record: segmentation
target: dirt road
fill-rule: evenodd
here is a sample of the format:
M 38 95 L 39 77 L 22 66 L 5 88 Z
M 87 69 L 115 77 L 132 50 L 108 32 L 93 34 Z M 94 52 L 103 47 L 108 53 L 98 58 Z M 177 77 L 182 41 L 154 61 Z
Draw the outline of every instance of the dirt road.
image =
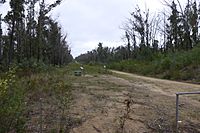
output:
M 70 108 L 69 115 L 70 119 L 69 124 L 65 127 L 72 133 L 148 133 L 163 132 L 168 133 L 174 132 L 175 126 L 175 92 L 180 91 L 200 91 L 200 86 L 196 85 L 152 78 L 140 76 L 132 74 L 115 71 L 114 70 L 112 75 L 86 75 L 82 77 L 77 77 L 73 84 L 73 101 Z M 183 123 L 180 123 L 179 131 L 184 133 L 185 132 L 196 133 L 200 132 L 200 97 L 198 94 L 193 96 L 184 96 L 180 98 L 180 119 Z

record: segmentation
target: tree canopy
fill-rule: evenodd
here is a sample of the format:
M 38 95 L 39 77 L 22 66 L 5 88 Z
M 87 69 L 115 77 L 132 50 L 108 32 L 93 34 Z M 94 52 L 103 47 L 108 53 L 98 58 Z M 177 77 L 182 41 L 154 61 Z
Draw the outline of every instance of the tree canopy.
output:
M 25 62 L 29 62 L 30 66 L 34 62 L 38 63 L 42 62 L 46 64 L 59 65 L 63 65 L 69 63 L 73 59 L 69 45 L 67 35 L 63 34 L 61 27 L 57 21 L 51 18 L 49 14 L 52 10 L 62 2 L 62 0 L 57 0 L 47 5 L 44 0 L 10 0 L 10 7 L 11 9 L 4 18 L 0 19 L 0 64 L 4 67 L 8 67 L 13 64 L 24 64 L 22 63 L 28 64 Z M 7 34 L 2 32 L 1 27 L 2 21 L 8 25 Z M 36 11 L 36 4 L 39 5 L 39 9 Z

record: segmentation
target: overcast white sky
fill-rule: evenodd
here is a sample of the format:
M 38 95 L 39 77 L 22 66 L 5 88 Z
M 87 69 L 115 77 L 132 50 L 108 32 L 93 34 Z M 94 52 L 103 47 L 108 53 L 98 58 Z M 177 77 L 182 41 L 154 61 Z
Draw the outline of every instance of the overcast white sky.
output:
M 124 31 L 119 28 L 123 23 L 130 15 L 130 12 L 134 11 L 136 5 L 138 5 L 145 10 L 145 6 L 150 9 L 150 12 L 161 11 L 163 7 L 162 3 L 161 5 L 162 0 L 63 0 L 62 4 L 55 9 L 52 13 L 53 18 L 57 19 L 61 25 L 63 29 L 63 33 L 68 33 L 68 38 L 72 52 L 72 55 L 75 57 L 81 54 L 96 48 L 99 42 L 103 42 L 103 46 L 115 47 L 124 44 L 121 38 L 124 33 Z M 0 6 L 0 13 L 6 12 L 5 5 Z
M 98 42 L 103 42 L 103 46 L 110 46 L 108 47 L 118 46 L 124 44 L 121 38 L 124 33 L 120 28 L 125 20 L 130 16 L 130 12 L 134 11 L 135 6 L 138 4 L 145 7 L 145 5 L 153 7 L 152 10 L 160 9 L 161 2 L 158 0 L 101 0 L 65 0 L 58 8 L 54 10 L 53 15 L 55 18 L 59 15 L 58 19 L 62 26 L 65 32 L 69 33 L 69 38 L 70 44 L 72 51 L 74 57 L 78 56 L 80 53 L 84 53 L 97 47 Z

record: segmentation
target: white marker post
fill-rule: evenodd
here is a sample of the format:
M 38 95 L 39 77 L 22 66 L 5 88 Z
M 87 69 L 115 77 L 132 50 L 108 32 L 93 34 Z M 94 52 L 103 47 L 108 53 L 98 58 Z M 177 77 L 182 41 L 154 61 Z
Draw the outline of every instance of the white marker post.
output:
M 84 74 L 84 68 L 85 67 L 81 66 L 80 69 L 84 76 L 85 72 Z

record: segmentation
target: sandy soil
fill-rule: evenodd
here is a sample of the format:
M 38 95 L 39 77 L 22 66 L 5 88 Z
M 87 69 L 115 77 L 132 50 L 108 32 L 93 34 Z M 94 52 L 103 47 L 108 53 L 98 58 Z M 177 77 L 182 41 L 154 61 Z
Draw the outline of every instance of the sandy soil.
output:
M 106 75 L 92 76 L 86 75 L 86 76 L 77 78 L 73 85 L 73 94 L 74 100 L 70 109 L 69 115 L 74 119 L 78 120 L 78 124 L 71 124 L 75 126 L 68 127 L 71 133 L 134 133 L 175 132 L 175 93 L 179 91 L 200 91 L 200 86 L 198 85 L 183 83 L 173 81 L 150 78 L 116 71 L 112 71 L 115 75 Z M 198 94 L 193 96 L 181 96 L 180 101 L 180 120 L 183 122 L 179 124 L 179 132 L 192 132 L 196 133 L 200 132 L 200 98 Z
M 150 78 L 116 71 L 112 71 L 113 74 L 109 75 L 87 75 L 79 77 L 72 76 L 72 99 L 68 109 L 66 109 L 64 113 L 59 100 L 63 97 L 58 97 L 52 90 L 45 94 L 41 93 L 34 93 L 27 97 L 28 112 L 27 113 L 26 132 L 39 132 L 48 133 L 50 132 L 55 133 L 59 132 L 70 133 L 158 133 L 171 133 L 175 132 L 175 92 L 200 91 L 200 86 L 198 85 L 177 82 L 173 81 Z M 192 96 L 180 96 L 180 120 L 182 121 L 179 125 L 179 132 L 184 133 L 200 133 L 200 95 L 194 95 Z

